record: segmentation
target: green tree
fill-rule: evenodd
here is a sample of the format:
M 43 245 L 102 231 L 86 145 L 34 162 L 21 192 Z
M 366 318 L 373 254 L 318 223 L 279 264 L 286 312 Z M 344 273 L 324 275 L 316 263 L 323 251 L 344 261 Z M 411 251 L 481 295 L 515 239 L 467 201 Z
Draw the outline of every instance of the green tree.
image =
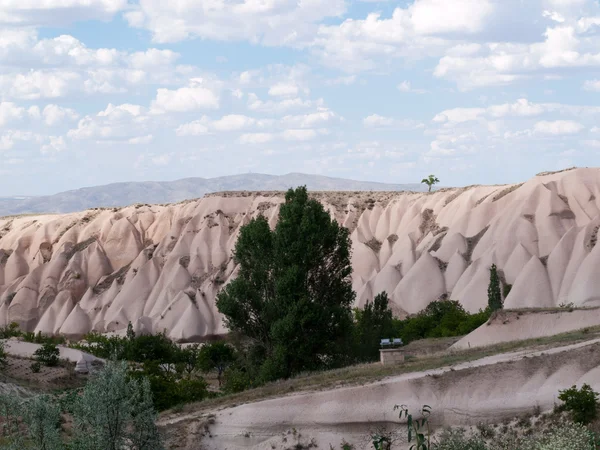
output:
M 428 185 L 428 192 L 431 192 L 432 186 L 438 183 L 439 183 L 439 179 L 433 175 L 429 175 L 428 177 L 423 179 L 421 182 L 427 185 Z
M 56 345 L 51 342 L 46 342 L 39 348 L 34 352 L 34 358 L 39 362 L 49 367 L 53 367 L 58 365 L 60 352 Z
M 24 421 L 27 427 L 29 439 L 34 445 L 36 449 L 43 450 L 58 450 L 64 448 L 60 435 L 60 409 L 57 403 L 48 395 L 39 395 L 25 402 L 22 408 L 23 416 Z
M 231 346 L 224 342 L 218 341 L 219 342 L 208 343 L 201 347 L 198 357 L 198 362 L 202 370 L 206 372 L 212 370 L 216 370 L 219 387 L 221 387 L 222 381 L 222 376 L 227 367 L 233 363 L 236 360 L 235 351 Z
M 503 303 L 501 293 L 500 281 L 498 276 L 496 264 L 492 264 L 490 268 L 490 280 L 488 288 L 488 306 L 491 312 L 498 310 L 503 308 Z
M 372 302 L 367 302 L 362 310 L 355 310 L 355 338 L 354 349 L 358 361 L 364 362 L 377 360 L 379 356 L 380 341 L 384 338 L 400 337 L 395 335 L 395 331 L 393 315 L 389 305 L 389 299 L 386 292 L 382 292 L 376 296 Z
M 586 425 L 597 417 L 598 403 L 599 394 L 592 389 L 588 384 L 583 384 L 579 391 L 575 385 L 568 389 L 559 391 L 559 395 L 558 397 L 563 403 L 558 409 L 571 412 L 573 417 L 573 421 Z
M 126 332 L 126 337 L 129 341 L 133 341 L 135 339 L 136 335 L 134 331 L 133 326 L 131 322 L 128 322 L 128 324 Z
M 127 375 L 127 362 L 108 361 L 105 368 L 94 378 L 87 383 L 82 394 L 77 400 L 74 406 L 74 421 L 75 425 L 74 448 L 78 450 L 120 450 L 124 448 L 139 450 L 158 450 L 163 448 L 158 431 L 154 423 L 155 417 L 149 382 L 144 380 L 129 379 Z
M 250 341 L 254 364 L 259 367 L 260 379 L 267 380 L 287 377 L 301 372 L 339 365 L 346 356 L 342 342 L 348 337 L 352 327 L 351 305 L 355 297 L 351 284 L 350 245 L 349 232 L 330 217 L 319 202 L 309 198 L 305 186 L 287 192 L 279 213 L 279 221 L 272 232 L 266 218 L 261 216 L 252 220 L 242 228 L 234 252 L 234 258 L 239 267 L 239 275 L 218 294 L 217 306 L 230 330 L 241 333 Z

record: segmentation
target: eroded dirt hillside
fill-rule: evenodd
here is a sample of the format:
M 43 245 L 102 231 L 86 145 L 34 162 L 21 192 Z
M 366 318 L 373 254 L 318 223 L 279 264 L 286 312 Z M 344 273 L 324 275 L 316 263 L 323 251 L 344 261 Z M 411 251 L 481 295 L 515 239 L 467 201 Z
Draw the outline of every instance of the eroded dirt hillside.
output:
M 486 306 L 490 264 L 497 264 L 504 283 L 514 285 L 504 303 L 508 308 L 554 306 L 564 302 L 590 306 L 600 304 L 600 246 L 596 245 L 600 221 L 600 168 L 572 170 L 537 176 L 524 184 L 500 186 L 476 186 L 430 193 L 332 192 L 313 193 L 340 223 L 352 230 L 354 281 L 359 306 L 382 290 L 390 293 L 397 314 L 416 313 L 433 300 L 445 296 L 461 301 L 468 310 L 474 311 Z M 217 291 L 236 273 L 231 254 L 241 226 L 257 215 L 264 214 L 274 226 L 284 194 L 271 192 L 251 193 L 212 194 L 201 199 L 170 205 L 136 205 L 121 209 L 97 209 L 72 214 L 11 217 L 0 219 L 0 325 L 16 321 L 25 329 L 78 337 L 92 329 L 102 332 L 124 329 L 130 320 L 137 329 L 164 330 L 175 340 L 191 340 L 225 332 L 214 303 Z

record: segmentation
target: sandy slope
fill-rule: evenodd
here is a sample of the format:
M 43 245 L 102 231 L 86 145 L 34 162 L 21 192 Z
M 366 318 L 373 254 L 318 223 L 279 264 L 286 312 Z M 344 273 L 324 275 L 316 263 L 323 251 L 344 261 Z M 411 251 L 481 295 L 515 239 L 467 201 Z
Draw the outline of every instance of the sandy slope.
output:
M 424 403 L 433 407 L 432 421 L 438 426 L 472 425 L 481 422 L 496 422 L 522 414 L 531 414 L 538 408 L 542 411 L 551 410 L 557 400 L 558 391 L 574 384 L 589 383 L 596 391 L 600 386 L 600 338 L 591 341 L 540 351 L 529 350 L 492 356 L 454 366 L 421 372 L 408 373 L 371 384 L 296 394 L 216 411 L 211 421 L 199 413 L 164 418 L 158 423 L 171 435 L 170 448 L 208 449 L 288 449 L 295 440 L 292 430 L 301 435 L 301 443 L 307 443 L 313 438 L 320 448 L 336 448 L 343 439 L 354 445 L 357 450 L 370 448 L 364 438 L 381 426 L 394 430 L 400 429 L 397 411 L 393 410 L 395 404 L 406 404 L 411 411 L 417 411 Z
M 574 309 L 570 308 L 549 310 L 533 311 L 526 310 L 516 311 L 498 311 L 487 323 L 463 337 L 451 346 L 451 350 L 459 350 L 486 346 L 506 342 L 533 339 L 565 333 L 590 327 L 600 327 L 600 308 L 594 308 Z
M 494 262 L 502 271 L 504 280 L 514 286 L 505 301 L 507 307 L 553 306 L 565 302 L 589 306 L 600 305 L 600 279 L 597 275 L 600 261 L 600 246 L 596 245 L 600 219 L 600 169 L 579 169 L 536 177 L 522 185 L 482 186 L 444 190 L 433 193 L 330 192 L 314 194 L 341 224 L 352 229 L 354 281 L 358 305 L 385 289 L 390 295 L 397 314 L 414 313 L 444 294 L 461 301 L 468 310 L 475 311 L 487 304 L 488 267 Z M 0 325 L 16 320 L 24 329 L 77 337 L 91 330 L 108 331 L 123 329 L 131 320 L 137 329 L 166 330 L 173 339 L 191 340 L 225 331 L 214 304 L 215 294 L 236 272 L 230 256 L 241 226 L 258 214 L 264 214 L 274 226 L 282 196 L 280 192 L 213 194 L 196 201 L 164 206 L 137 205 L 121 209 L 90 210 L 74 214 L 29 216 L 0 219 Z

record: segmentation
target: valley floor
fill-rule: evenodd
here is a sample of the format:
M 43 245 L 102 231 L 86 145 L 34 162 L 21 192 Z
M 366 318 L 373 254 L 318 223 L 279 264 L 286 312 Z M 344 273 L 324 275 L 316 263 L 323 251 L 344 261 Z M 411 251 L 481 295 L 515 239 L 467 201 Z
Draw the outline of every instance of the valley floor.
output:
M 557 400 L 558 390 L 586 382 L 596 390 L 600 388 L 600 336 L 596 328 L 539 339 L 510 343 L 467 351 L 425 356 L 398 366 L 364 365 L 297 378 L 196 405 L 188 405 L 182 411 L 163 414 L 158 423 L 169 435 L 169 448 L 198 449 L 287 449 L 292 443 L 306 445 L 314 442 L 321 448 L 337 447 L 343 439 L 359 448 L 368 448 L 368 435 L 380 428 L 397 429 L 400 421 L 393 409 L 395 404 L 407 404 L 412 411 L 418 411 L 424 403 L 433 406 L 432 422 L 437 425 L 471 425 L 481 422 L 496 422 L 541 410 L 551 410 Z

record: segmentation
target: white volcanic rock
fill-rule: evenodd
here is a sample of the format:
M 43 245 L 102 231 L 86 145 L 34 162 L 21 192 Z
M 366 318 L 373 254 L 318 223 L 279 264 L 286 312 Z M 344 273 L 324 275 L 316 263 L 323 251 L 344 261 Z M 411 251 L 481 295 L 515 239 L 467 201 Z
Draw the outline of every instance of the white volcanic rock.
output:
M 15 321 L 26 330 L 78 336 L 88 331 L 123 332 L 129 321 L 145 333 L 166 330 L 168 335 L 178 340 L 194 340 L 226 332 L 214 301 L 220 288 L 237 273 L 231 256 L 241 226 L 261 213 L 275 226 L 280 205 L 284 202 L 283 193 L 228 192 L 171 205 L 135 205 L 119 209 L 98 209 L 69 214 L 0 218 L 0 326 Z M 312 192 L 339 223 L 351 229 L 353 281 L 358 307 L 382 291 L 389 293 L 396 314 L 415 313 L 444 294 L 462 303 L 469 312 L 486 306 L 490 264 L 495 263 L 513 288 L 506 302 L 512 308 L 553 305 L 572 302 L 576 305 L 600 304 L 597 268 L 600 261 L 600 250 L 596 244 L 600 222 L 600 168 L 570 170 L 537 176 L 521 185 L 476 186 L 425 193 L 405 192 Z

